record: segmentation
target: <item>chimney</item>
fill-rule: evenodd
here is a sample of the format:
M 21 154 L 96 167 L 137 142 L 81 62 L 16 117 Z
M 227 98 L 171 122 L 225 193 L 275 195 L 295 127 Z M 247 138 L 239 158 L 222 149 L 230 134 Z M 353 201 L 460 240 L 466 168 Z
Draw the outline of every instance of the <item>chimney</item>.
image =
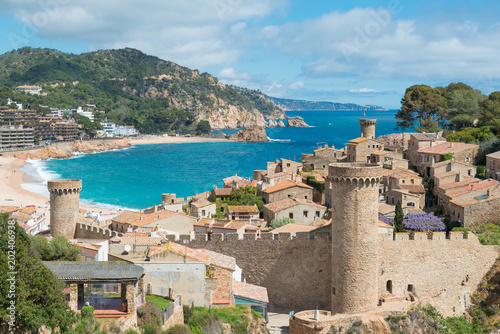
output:
M 490 189 L 487 189 L 487 196 L 490 197 Z
M 450 146 L 448 147 L 453 147 L 453 142 L 450 142 Z
M 458 176 L 458 181 L 456 182 L 461 182 L 462 180 L 462 175 L 461 171 L 459 171 Z
M 452 160 L 450 163 L 450 171 L 454 171 L 454 163 Z
M 474 190 L 475 186 L 475 184 L 471 184 L 471 190 Z

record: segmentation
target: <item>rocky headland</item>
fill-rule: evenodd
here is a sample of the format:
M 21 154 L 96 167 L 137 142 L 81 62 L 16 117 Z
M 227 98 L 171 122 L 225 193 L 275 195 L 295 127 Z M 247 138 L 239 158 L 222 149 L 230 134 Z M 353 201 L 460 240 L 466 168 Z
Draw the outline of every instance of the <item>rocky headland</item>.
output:
M 262 142 L 268 142 L 270 138 L 268 138 L 264 127 L 255 125 L 239 131 L 235 134 L 228 136 L 229 140 L 241 142 L 249 142 L 253 143 Z
M 115 140 L 100 140 L 80 141 L 55 143 L 50 146 L 46 146 L 40 149 L 21 152 L 15 154 L 15 158 L 37 160 L 45 160 L 50 158 L 61 159 L 73 157 L 75 152 L 86 153 L 92 153 L 125 148 L 130 147 L 130 143 L 124 139 L 119 139 Z

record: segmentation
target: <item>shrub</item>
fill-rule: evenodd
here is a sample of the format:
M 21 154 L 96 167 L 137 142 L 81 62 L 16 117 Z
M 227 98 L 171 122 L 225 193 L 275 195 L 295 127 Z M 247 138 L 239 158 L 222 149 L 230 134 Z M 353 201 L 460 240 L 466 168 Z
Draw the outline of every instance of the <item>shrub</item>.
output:
M 153 302 L 147 300 L 145 304 L 141 309 L 139 309 L 137 313 L 138 317 L 137 321 L 138 327 L 143 328 L 148 331 L 142 333 L 159 333 L 161 325 L 161 314 Z M 159 330 L 157 332 L 153 330 Z M 148 326 L 144 326 L 147 324 Z M 150 325 L 154 327 L 149 326 Z
M 285 217 L 281 218 L 273 219 L 270 224 L 269 229 L 271 231 L 278 228 L 286 225 L 291 223 L 295 223 L 293 219 L 291 219 L 288 217 Z

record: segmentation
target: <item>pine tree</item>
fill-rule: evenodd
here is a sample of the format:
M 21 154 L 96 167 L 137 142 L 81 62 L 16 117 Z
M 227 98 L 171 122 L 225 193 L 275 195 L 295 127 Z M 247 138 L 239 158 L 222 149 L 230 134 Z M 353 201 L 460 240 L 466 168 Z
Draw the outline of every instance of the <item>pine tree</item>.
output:
M 403 222 L 404 218 L 404 214 L 402 208 L 401 202 L 399 200 L 396 206 L 394 221 L 394 233 L 403 232 L 405 231 L 404 228 Z

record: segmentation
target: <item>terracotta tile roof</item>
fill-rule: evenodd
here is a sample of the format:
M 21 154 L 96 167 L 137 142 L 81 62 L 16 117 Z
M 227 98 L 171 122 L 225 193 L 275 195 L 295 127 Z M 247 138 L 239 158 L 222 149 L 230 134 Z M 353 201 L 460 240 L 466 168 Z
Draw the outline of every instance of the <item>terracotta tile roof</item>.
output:
M 500 197 L 498 196 L 488 196 L 488 197 L 481 199 L 471 198 L 473 199 L 468 198 L 461 200 L 457 200 L 449 201 L 452 203 L 462 207 L 465 207 L 477 204 L 478 203 L 486 202 L 500 199 Z
M 257 180 L 252 180 L 251 184 L 249 184 L 253 187 L 256 187 L 257 184 Z
M 234 271 L 236 269 L 236 265 L 235 258 L 230 256 L 204 249 L 196 249 L 188 247 L 172 242 L 168 242 L 168 243 L 150 248 L 150 252 L 149 255 L 151 256 L 165 252 L 170 252 L 178 254 L 186 257 L 196 261 L 204 263 L 208 265 L 212 265 L 227 269 Z
M 89 249 L 93 250 L 98 251 L 98 248 L 97 248 L 90 244 L 84 243 L 72 243 L 72 244 L 80 247 Z
M 382 150 L 382 151 L 372 152 L 371 155 L 376 155 L 380 156 L 388 154 L 393 152 Z
M 436 134 L 432 133 L 413 133 L 415 134 L 410 134 L 410 136 L 418 140 L 419 141 L 436 141 Z M 444 138 L 440 137 L 438 139 L 445 140 Z
M 203 199 L 199 199 L 191 203 L 191 205 L 197 208 L 200 208 L 208 206 L 214 204 L 207 199 L 205 198 L 201 198 Z
M 418 150 L 419 153 L 438 154 L 442 154 L 458 152 L 471 149 L 477 149 L 480 147 L 479 146 L 475 144 L 471 144 L 456 142 L 444 142 L 446 143 L 439 144 L 435 146 L 428 147 Z
M 210 256 L 207 254 L 185 246 L 173 242 L 169 242 L 162 245 L 155 246 L 150 248 L 149 257 L 165 252 L 170 252 L 178 254 L 184 256 L 193 260 L 207 264 L 210 264 Z
M 247 213 L 259 213 L 259 209 L 258 209 L 257 205 L 254 204 L 253 206 L 243 206 L 245 205 L 240 206 L 236 206 L 228 205 L 227 210 L 228 212 Z
M 234 257 L 229 256 L 216 252 L 211 251 L 206 249 L 196 249 L 196 251 L 199 251 L 206 254 L 210 257 L 210 264 L 216 266 L 234 271 L 236 270 L 236 262 Z
M 248 223 L 244 221 L 231 221 L 222 228 L 227 229 L 236 230 L 238 229 L 244 226 L 244 225 Z M 221 227 L 216 227 L 219 228 Z
M 264 205 L 264 207 L 271 211 L 276 212 L 301 204 L 311 206 L 322 209 L 323 209 L 327 208 L 323 206 L 314 202 L 308 200 L 293 198 L 294 197 L 289 197 L 275 202 Z
M 489 179 L 491 180 L 485 180 L 485 181 L 473 184 L 467 185 L 467 187 L 463 189 L 460 189 L 447 193 L 446 196 L 452 199 L 452 198 L 460 196 L 469 193 L 482 189 L 493 186 L 497 185 L 500 183 L 498 181 Z
M 21 207 L 11 206 L 0 206 L 0 212 L 11 213 L 19 210 L 20 208 Z
M 22 219 L 24 221 L 30 220 L 33 217 L 30 214 L 24 213 L 20 211 L 18 211 L 11 214 L 11 218 L 16 219 Z
M 124 210 L 117 216 L 112 220 L 115 222 L 133 225 L 136 226 L 141 226 L 155 222 L 177 215 L 183 215 L 183 214 L 168 210 L 162 210 L 152 213 L 147 214 L 128 210 Z
M 348 144 L 356 145 L 365 141 L 369 140 L 369 138 L 363 137 L 359 137 L 354 139 L 353 139 L 348 142 Z
M 205 227 L 205 226 L 209 227 L 212 222 L 214 222 L 214 219 L 212 218 L 202 218 L 196 223 L 192 226 L 198 226 Z
M 201 193 L 191 197 L 191 199 L 195 200 L 198 199 L 205 198 L 205 199 L 209 197 L 211 193 L 211 191 L 207 191 L 202 193 Z
M 212 301 L 212 305 L 229 305 L 231 308 L 233 305 L 233 300 L 231 299 L 225 299 L 217 298 L 213 298 Z
M 389 228 L 393 229 L 394 228 L 393 226 L 379 220 L 378 222 L 378 226 L 381 227 L 385 228 Z
M 419 176 L 419 174 L 409 169 L 401 167 L 397 167 L 399 168 L 389 169 L 384 168 L 382 172 L 382 175 L 385 176 L 391 176 L 395 173 L 397 178 L 398 176 L 396 175 L 402 175 L 409 176 L 407 175 L 414 176 Z
M 408 190 L 410 193 L 415 194 L 424 194 L 425 192 L 424 186 L 422 185 L 398 185 L 399 188 L 403 190 Z
M 267 288 L 251 284 L 235 281 L 233 281 L 233 289 L 235 297 L 240 297 L 257 301 L 264 303 L 269 303 L 268 293 L 267 292 Z
M 229 183 L 235 181 L 240 181 L 244 180 L 244 178 L 239 176 L 236 174 L 234 175 L 223 179 L 223 183 Z
M 32 215 L 36 210 L 37 209 L 36 206 L 25 206 L 27 207 L 22 207 L 20 210 L 21 212 Z
M 300 224 L 294 223 L 290 223 L 275 229 L 270 232 L 275 233 L 291 233 L 292 236 L 295 236 L 297 232 L 309 232 L 317 228 L 319 226 L 307 225 Z
M 500 151 L 496 151 L 498 152 L 491 153 L 485 156 L 487 157 L 496 159 L 500 159 Z
M 279 172 L 277 173 L 271 174 L 266 176 L 267 178 L 272 179 L 278 177 L 284 176 L 287 175 L 291 175 L 291 173 L 283 172 Z
M 286 162 L 290 162 L 296 164 L 298 165 L 296 166 L 302 166 L 302 163 L 292 160 L 286 159 L 281 158 L 283 159 L 281 159 L 282 163 Z
M 280 183 L 265 189 L 263 192 L 268 193 L 272 193 L 278 191 L 279 191 L 293 187 L 299 187 L 308 189 L 312 189 L 312 187 L 300 182 L 295 182 L 291 180 L 287 180 Z
M 218 188 L 214 189 L 215 196 L 226 196 L 230 195 L 233 189 L 231 188 Z
M 477 178 L 467 178 L 459 182 L 453 182 L 445 184 L 439 186 L 437 187 L 443 190 L 448 190 L 459 187 L 467 185 L 472 183 L 476 183 L 481 182 L 481 180 Z

